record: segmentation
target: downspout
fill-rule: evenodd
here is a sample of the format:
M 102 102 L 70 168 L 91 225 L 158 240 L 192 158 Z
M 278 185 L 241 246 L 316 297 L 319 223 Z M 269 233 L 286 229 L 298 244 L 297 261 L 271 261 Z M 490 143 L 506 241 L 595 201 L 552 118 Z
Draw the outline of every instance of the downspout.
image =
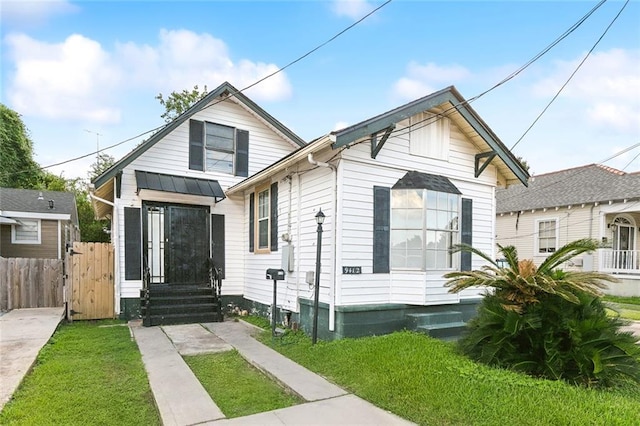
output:
M 313 158 L 313 153 L 309 153 L 307 159 L 310 164 L 320 167 L 328 168 L 333 171 L 334 179 L 334 184 L 332 190 L 333 218 L 333 223 L 331 235 L 332 251 L 331 256 L 332 280 L 331 278 L 329 301 L 329 331 L 335 331 L 335 295 L 337 275 L 336 268 L 336 236 L 338 223 L 337 218 L 337 167 L 328 163 L 318 161 Z

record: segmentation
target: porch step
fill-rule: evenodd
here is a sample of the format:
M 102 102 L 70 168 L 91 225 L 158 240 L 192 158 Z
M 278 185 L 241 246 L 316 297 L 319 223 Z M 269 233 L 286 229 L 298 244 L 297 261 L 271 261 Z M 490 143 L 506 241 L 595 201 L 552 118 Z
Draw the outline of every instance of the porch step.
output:
M 218 302 L 202 303 L 197 304 L 193 303 L 189 303 L 161 304 L 156 301 L 151 305 L 149 309 L 152 315 L 168 315 L 188 313 L 193 313 L 195 314 L 213 312 L 217 312 L 218 306 Z
M 159 315 L 153 314 L 148 317 L 148 324 L 144 323 L 145 326 L 167 325 L 176 324 L 202 323 L 209 322 L 222 322 L 222 316 L 214 312 L 210 312 L 208 313 L 188 313 L 164 315 Z
M 458 311 L 444 311 L 442 312 L 420 313 L 406 315 L 407 321 L 407 328 L 415 331 L 422 332 L 432 337 L 447 340 L 453 340 L 457 339 L 467 326 L 463 319 L 462 313 Z
M 466 327 L 466 323 L 461 321 L 456 322 L 446 323 L 441 324 L 427 325 L 418 326 L 416 330 L 424 333 L 432 337 L 445 340 L 456 340 L 462 333 Z
M 147 326 L 204 322 L 218 322 L 223 320 L 222 310 L 219 299 L 213 296 L 211 288 L 204 286 L 183 286 L 161 285 L 152 285 L 149 292 L 148 306 L 145 302 L 144 291 L 140 291 L 141 303 L 141 312 L 143 320 L 143 325 Z

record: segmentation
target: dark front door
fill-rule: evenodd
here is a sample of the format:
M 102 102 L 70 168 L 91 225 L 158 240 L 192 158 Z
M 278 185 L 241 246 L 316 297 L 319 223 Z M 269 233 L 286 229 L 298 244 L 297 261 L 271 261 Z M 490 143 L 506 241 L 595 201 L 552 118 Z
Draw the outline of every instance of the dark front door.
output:
M 150 270 L 152 284 L 189 285 L 203 285 L 208 283 L 208 260 L 210 255 L 209 208 L 205 206 L 172 205 L 156 203 L 145 203 L 145 252 L 147 264 Z

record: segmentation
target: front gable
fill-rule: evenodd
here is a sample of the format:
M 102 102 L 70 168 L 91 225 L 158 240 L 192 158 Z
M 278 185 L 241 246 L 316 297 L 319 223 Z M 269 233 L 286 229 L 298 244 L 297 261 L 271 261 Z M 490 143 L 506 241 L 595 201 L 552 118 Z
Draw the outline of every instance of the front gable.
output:
M 478 178 L 490 163 L 496 168 L 498 177 L 506 185 L 519 182 L 527 186 L 529 176 L 520 163 L 469 105 L 454 87 L 449 87 L 357 124 L 331 133 L 334 149 L 353 146 L 370 140 L 370 158 L 376 159 L 387 143 L 392 141 L 399 145 L 394 149 L 398 152 L 429 159 L 455 162 L 455 158 L 450 158 L 452 149 L 468 155 L 470 145 L 473 149 L 473 157 L 471 161 L 474 177 Z

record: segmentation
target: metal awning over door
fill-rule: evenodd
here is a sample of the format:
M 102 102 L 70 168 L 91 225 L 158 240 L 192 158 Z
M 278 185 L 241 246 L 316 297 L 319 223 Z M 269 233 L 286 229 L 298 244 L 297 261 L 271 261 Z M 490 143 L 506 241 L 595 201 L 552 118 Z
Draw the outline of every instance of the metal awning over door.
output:
M 137 186 L 137 190 L 145 189 L 152 190 L 184 194 L 202 196 L 213 197 L 216 203 L 221 201 L 225 198 L 225 194 L 217 180 L 202 179 L 143 171 L 136 170 L 135 173 Z

